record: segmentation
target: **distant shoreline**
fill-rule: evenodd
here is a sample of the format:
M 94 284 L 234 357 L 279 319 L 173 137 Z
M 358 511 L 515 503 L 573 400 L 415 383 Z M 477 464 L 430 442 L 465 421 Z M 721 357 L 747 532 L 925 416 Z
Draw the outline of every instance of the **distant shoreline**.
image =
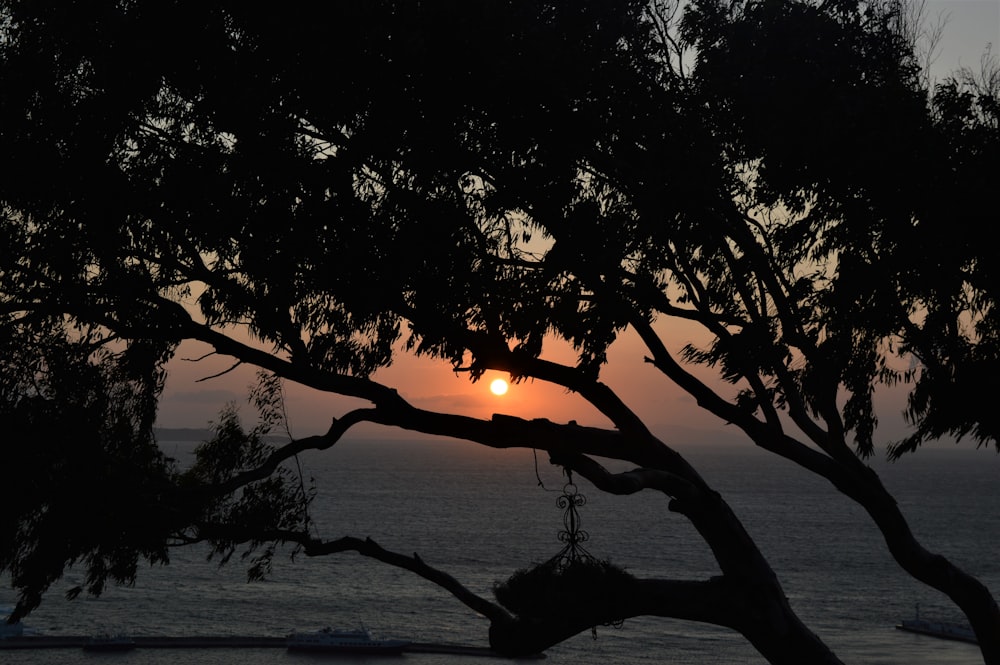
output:
M 129 647 L 136 649 L 200 649 L 223 648 L 287 648 L 287 637 L 251 636 L 188 636 L 184 637 L 144 636 L 129 637 Z M 0 640 L 0 650 L 85 648 L 91 645 L 92 638 L 87 636 L 23 636 Z M 503 657 L 488 647 L 466 645 L 419 642 L 412 642 L 402 649 L 406 652 L 496 657 Z M 545 658 L 544 654 L 537 654 L 528 658 Z
M 154 435 L 158 441 L 190 441 L 199 442 L 206 441 L 212 438 L 212 431 L 207 429 L 191 428 L 163 428 L 157 427 L 153 429 Z
M 153 427 L 154 437 L 159 442 L 204 442 L 212 439 L 214 434 L 213 430 L 206 428 L 189 428 Z M 386 432 L 379 436 L 368 434 L 352 435 L 349 440 L 356 441 L 402 441 L 411 442 L 415 441 L 428 442 L 447 440 L 447 437 L 413 433 L 401 434 L 394 432 Z M 288 438 L 284 435 L 274 433 L 265 436 L 265 440 L 272 442 L 287 442 Z

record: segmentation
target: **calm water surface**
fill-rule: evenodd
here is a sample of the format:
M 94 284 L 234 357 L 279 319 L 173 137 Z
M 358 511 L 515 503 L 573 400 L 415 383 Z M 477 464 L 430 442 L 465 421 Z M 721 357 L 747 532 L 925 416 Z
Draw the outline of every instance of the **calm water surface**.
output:
M 357 441 L 300 458 L 306 476 L 315 478 L 319 493 L 311 511 L 324 537 L 369 536 L 387 548 L 419 555 L 483 595 L 514 570 L 549 558 L 558 551 L 562 515 L 554 503 L 564 479 L 539 455 L 540 487 L 531 450 L 494 451 L 456 442 Z M 114 588 L 98 599 L 63 600 L 60 594 L 80 581 L 82 571 L 71 571 L 26 623 L 36 633 L 57 635 L 123 631 L 136 635 L 283 635 L 294 630 L 365 623 L 382 634 L 415 640 L 484 645 L 488 624 L 438 588 L 409 573 L 351 554 L 315 559 L 278 559 L 270 580 L 248 584 L 238 560 L 222 569 L 204 559 L 204 550 L 177 551 L 170 566 L 143 569 L 135 588 Z M 847 663 L 971 665 L 982 661 L 975 646 L 904 633 L 893 628 L 899 619 L 912 616 L 916 602 L 925 616 L 949 620 L 962 619 L 946 598 L 910 579 L 895 565 L 865 513 L 816 478 L 786 462 L 749 448 L 709 447 L 682 450 L 709 481 L 725 495 L 774 566 L 796 611 Z M 925 450 L 897 464 L 874 463 L 926 546 L 951 558 L 1000 594 L 1000 459 L 992 452 L 950 448 Z M 718 572 L 709 551 L 685 520 L 667 511 L 667 500 L 650 492 L 628 497 L 607 496 L 580 482 L 588 501 L 580 512 L 590 553 L 621 565 L 635 575 L 698 579 Z M 555 664 L 662 663 L 763 663 L 739 635 L 714 627 L 654 618 L 629 619 L 622 628 L 599 627 L 596 641 L 588 632 L 550 650 L 546 662 Z M 72 650 L 0 652 L 3 665 L 138 663 L 182 665 L 313 663 L 323 660 L 278 649 L 202 650 L 139 650 L 122 654 L 93 654 Z M 337 662 L 405 662 L 414 665 L 457 664 L 464 657 L 409 654 L 391 659 L 337 657 Z M 164 442 L 165 449 L 183 461 L 193 444 Z M 14 596 L 6 585 L 0 592 L 0 605 L 11 605 Z

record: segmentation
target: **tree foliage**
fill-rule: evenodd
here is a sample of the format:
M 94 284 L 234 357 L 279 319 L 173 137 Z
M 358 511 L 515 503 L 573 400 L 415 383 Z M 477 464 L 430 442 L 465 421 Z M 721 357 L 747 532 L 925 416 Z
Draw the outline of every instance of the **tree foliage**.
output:
M 726 503 L 673 448 L 658 438 L 600 378 L 609 347 L 627 327 L 641 338 L 651 365 L 751 442 L 823 477 L 868 511 L 903 569 L 950 596 L 969 617 L 989 662 L 1000 662 L 1000 613 L 986 587 L 917 543 L 897 505 L 864 460 L 876 451 L 875 388 L 908 383 L 911 433 L 888 449 L 897 456 L 947 434 L 1000 446 L 987 404 L 999 375 L 996 275 L 988 238 L 1000 146 L 997 78 L 958 75 L 928 90 L 900 2 L 695 0 L 682 9 L 668 2 L 426 2 L 304 3 L 269 12 L 245 3 L 1 2 L 0 6 L 0 236 L 0 340 L 5 345 L 0 410 L 19 427 L 3 446 L 45 481 L 20 493 L 4 522 L 0 569 L 11 571 L 27 612 L 68 564 L 85 560 L 92 590 L 134 579 L 137 560 L 166 561 L 166 544 L 208 541 L 224 561 L 245 546 L 255 576 L 266 572 L 278 542 L 292 543 L 311 555 L 354 550 L 432 579 L 490 620 L 493 646 L 512 655 L 543 648 L 603 620 L 591 606 L 548 620 L 526 620 L 472 594 L 444 572 L 351 536 L 326 541 L 310 531 L 307 490 L 283 464 L 302 449 L 331 447 L 356 422 L 374 422 L 496 446 L 536 447 L 607 492 L 663 491 L 712 548 L 722 575 L 704 581 L 623 579 L 615 617 L 652 613 L 726 625 L 744 634 L 771 662 L 838 662 L 795 616 L 769 566 Z M 501 416 L 485 421 L 417 409 L 371 375 L 403 352 L 440 357 L 477 380 L 487 369 L 556 384 L 583 396 L 615 425 L 609 431 Z M 164 364 L 182 340 L 195 340 L 266 372 L 257 396 L 265 425 L 248 433 L 225 411 L 193 469 L 183 474 L 157 451 L 151 432 Z M 328 432 L 274 448 L 264 435 L 281 420 L 278 378 L 369 401 L 370 407 L 343 413 Z M 93 501 L 123 513 L 113 534 L 88 517 L 76 521 L 73 486 L 104 478 Z M 672 354 L 667 343 L 673 321 L 697 323 L 708 341 Z M 573 346 L 575 363 L 553 363 L 543 352 L 550 339 Z M 631 461 L 636 471 L 611 475 L 594 456 Z M 719 384 L 699 381 L 683 361 L 716 368 Z M 71 539 L 54 545 L 50 536 L 72 522 Z
M 8 495 L 0 529 L 0 568 L 10 572 L 12 584 L 22 592 L 16 616 L 36 608 L 48 586 L 60 578 L 67 566 L 78 562 L 87 571 L 86 586 L 90 593 L 100 593 L 107 582 L 130 583 L 135 579 L 139 559 L 165 563 L 168 559 L 164 536 L 174 521 L 169 500 L 169 463 L 151 437 L 156 398 L 162 385 L 162 358 L 155 346 L 138 339 L 119 352 L 111 352 L 93 330 L 65 330 L 62 321 L 45 321 L 34 325 L 4 326 L 0 330 L 0 415 L 4 424 L 2 483 L 17 490 Z

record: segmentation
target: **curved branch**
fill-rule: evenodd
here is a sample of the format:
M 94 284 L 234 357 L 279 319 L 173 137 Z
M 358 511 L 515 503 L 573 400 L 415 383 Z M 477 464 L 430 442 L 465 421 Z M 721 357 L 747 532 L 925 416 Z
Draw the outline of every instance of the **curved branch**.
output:
M 730 508 L 718 493 L 705 486 L 694 484 L 665 471 L 643 468 L 621 473 L 612 474 L 596 461 L 581 454 L 571 452 L 555 455 L 553 461 L 574 471 L 591 482 L 599 489 L 614 494 L 631 494 L 644 489 L 656 489 L 670 497 L 669 510 L 684 515 L 701 535 L 712 551 L 723 573 L 735 579 L 750 580 L 774 577 L 763 556 Z M 776 586 L 778 581 L 771 579 Z
M 285 461 L 306 450 L 325 450 L 331 447 L 354 425 L 364 420 L 365 409 L 349 413 L 340 419 L 334 418 L 330 428 L 325 434 L 306 437 L 289 442 L 273 452 L 258 466 L 235 475 L 224 482 L 208 486 L 199 487 L 197 491 L 204 491 L 216 496 L 221 496 L 232 492 L 253 482 L 267 478 Z
M 243 361 L 238 360 L 228 368 L 219 372 L 206 376 L 200 378 L 195 380 L 195 383 L 207 381 L 223 376 L 234 371 L 243 365 Z
M 780 432 L 772 429 L 749 414 L 728 403 L 708 387 L 678 365 L 648 327 L 638 330 L 656 355 L 652 362 L 672 380 L 697 399 L 698 404 L 725 421 L 733 423 L 745 431 L 755 444 L 790 460 L 828 480 L 842 493 L 865 508 L 883 535 L 893 557 L 910 575 L 948 595 L 965 612 L 979 638 L 981 647 L 989 662 L 1000 662 L 1000 609 L 987 588 L 942 556 L 933 554 L 924 548 L 915 537 L 894 499 L 884 487 L 877 474 L 847 450 L 835 445 L 825 455 Z M 714 542 L 710 534 L 702 533 L 710 545 Z
M 671 498 L 679 498 L 683 500 L 696 500 L 698 489 L 695 485 L 675 474 L 657 469 L 639 468 L 629 471 L 613 474 L 594 460 L 584 455 L 573 453 L 553 453 L 550 457 L 551 463 L 571 469 L 588 480 L 598 489 L 614 495 L 630 495 L 646 489 L 658 490 Z
M 641 321 L 634 321 L 633 325 L 653 355 L 648 361 L 696 400 L 697 404 L 725 422 L 734 424 L 745 432 L 755 444 L 790 460 L 840 485 L 834 479 L 838 477 L 838 468 L 830 457 L 810 448 L 776 428 L 755 418 L 750 414 L 724 399 L 707 385 L 685 370 L 673 359 L 649 324 Z
M 360 554 L 412 572 L 448 591 L 467 607 L 486 617 L 492 622 L 505 623 L 510 622 L 514 619 L 507 611 L 497 604 L 489 601 L 471 591 L 452 576 L 427 564 L 416 552 L 409 556 L 385 549 L 370 538 L 343 537 L 333 541 L 312 544 L 302 543 L 307 556 L 321 556 L 346 551 L 354 551 Z
M 614 423 L 620 430 L 648 440 L 655 439 L 641 419 L 606 385 L 597 380 L 595 374 L 577 367 L 569 366 L 538 358 L 527 353 L 510 350 L 505 339 L 457 326 L 447 329 L 447 336 L 471 351 L 475 357 L 475 364 L 477 368 L 505 371 L 515 376 L 539 379 L 565 388 L 580 395 Z M 413 321 L 419 321 L 421 317 L 411 308 L 404 308 L 403 315 Z
M 401 401 L 397 391 L 370 379 L 323 371 L 305 364 L 283 359 L 273 354 L 236 340 L 206 324 L 196 322 L 180 304 L 161 296 L 150 298 L 151 304 L 159 309 L 160 319 L 142 322 L 110 320 L 107 316 L 89 312 L 110 328 L 139 337 L 158 339 L 163 337 L 172 338 L 181 336 L 203 342 L 214 348 L 217 353 L 230 356 L 244 363 L 254 365 L 290 380 L 319 390 L 364 399 L 376 404 L 390 404 Z
M 485 616 L 492 622 L 513 622 L 513 616 L 500 606 L 472 592 L 452 576 L 429 565 L 416 552 L 409 556 L 386 549 L 371 539 L 346 536 L 333 540 L 325 541 L 299 531 L 281 529 L 260 531 L 249 528 L 215 523 L 197 524 L 200 540 L 226 540 L 235 542 L 270 541 L 300 545 L 303 552 L 310 557 L 324 556 L 349 551 L 413 572 L 446 590 L 472 610 Z
M 563 612 L 540 619 L 525 619 L 514 616 L 501 606 L 473 592 L 451 575 L 426 563 L 417 553 L 407 555 L 386 549 L 372 539 L 346 536 L 330 541 L 323 541 L 299 532 L 279 530 L 254 534 L 226 525 L 201 525 L 202 537 L 218 537 L 237 541 L 268 540 L 298 544 L 307 556 L 314 557 L 350 551 L 414 573 L 447 591 L 468 608 L 486 617 L 490 622 L 489 638 L 491 648 L 506 656 L 525 656 L 539 653 L 597 625 L 639 616 L 657 616 L 696 621 L 731 627 L 741 631 L 747 630 L 744 614 L 734 608 L 745 606 L 748 601 L 746 589 L 721 577 L 700 581 L 634 578 L 623 581 L 620 587 L 596 601 L 578 603 Z

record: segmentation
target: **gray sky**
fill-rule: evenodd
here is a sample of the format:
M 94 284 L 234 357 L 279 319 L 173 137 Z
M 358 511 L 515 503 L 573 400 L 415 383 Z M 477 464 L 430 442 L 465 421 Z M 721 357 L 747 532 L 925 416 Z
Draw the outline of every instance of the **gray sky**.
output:
M 992 44 L 994 57 L 1000 55 L 1000 0 L 927 0 L 926 13 L 929 20 L 934 24 L 939 18 L 944 19 L 944 31 L 932 70 L 932 75 L 940 78 L 960 66 L 978 69 L 981 57 L 988 45 Z

